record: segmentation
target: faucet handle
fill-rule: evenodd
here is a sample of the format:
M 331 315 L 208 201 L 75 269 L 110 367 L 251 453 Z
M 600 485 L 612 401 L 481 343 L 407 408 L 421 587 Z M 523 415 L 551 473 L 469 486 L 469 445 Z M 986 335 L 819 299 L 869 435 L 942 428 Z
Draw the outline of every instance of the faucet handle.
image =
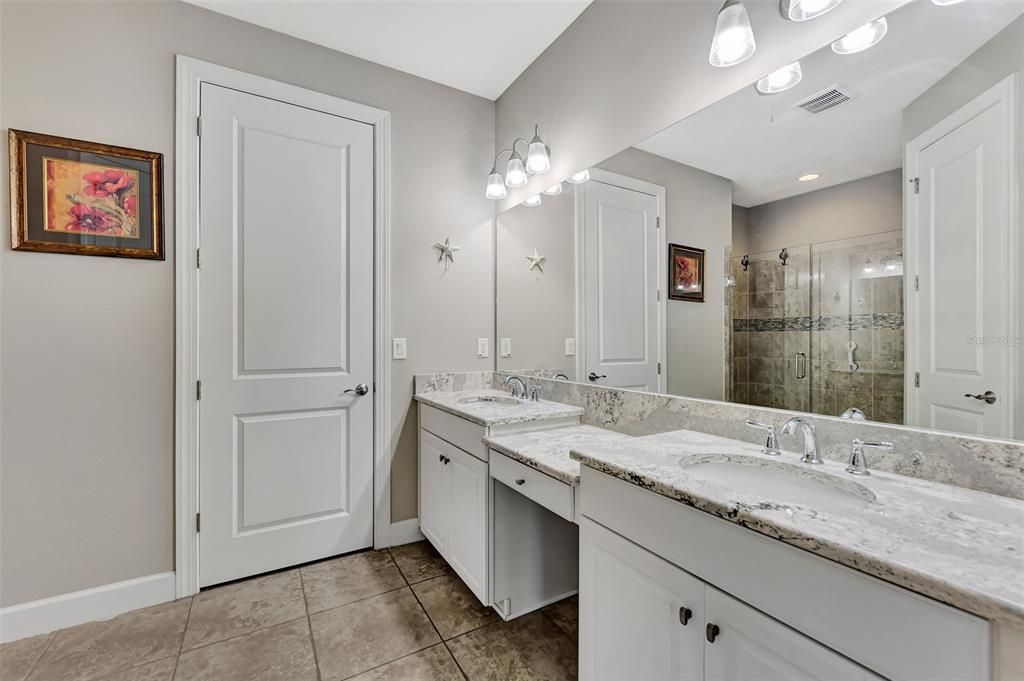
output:
M 766 437 L 765 446 L 762 448 L 761 453 L 769 456 L 777 456 L 781 455 L 778 445 L 776 430 L 775 425 L 762 423 L 751 419 L 746 419 L 745 422 L 750 427 L 761 430 L 766 431 Z
M 530 401 L 540 401 L 540 396 L 543 390 L 542 386 L 538 383 L 534 383 L 530 389 Z
M 852 475 L 863 476 L 871 475 L 868 468 L 864 448 L 868 447 L 877 449 L 892 450 L 895 446 L 891 443 L 882 441 L 876 442 L 864 441 L 856 437 L 852 443 L 850 458 L 848 465 L 845 470 Z

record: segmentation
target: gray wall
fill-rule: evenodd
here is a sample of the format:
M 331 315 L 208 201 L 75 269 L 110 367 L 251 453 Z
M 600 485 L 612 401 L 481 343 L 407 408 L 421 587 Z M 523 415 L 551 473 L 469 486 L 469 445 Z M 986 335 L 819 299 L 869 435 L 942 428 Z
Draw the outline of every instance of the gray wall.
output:
M 178 2 L 116 2 L 102 3 L 2 2 L 2 125 L 162 152 L 165 156 L 165 189 L 168 260 L 153 262 L 11 251 L 7 245 L 0 255 L 2 270 L 2 433 L 0 461 L 0 606 L 17 603 L 173 569 L 174 173 L 174 54 L 180 53 L 389 110 L 392 114 L 392 333 L 409 339 L 409 360 L 394 363 L 391 395 L 395 449 L 392 484 L 394 521 L 416 516 L 415 411 L 411 411 L 412 374 L 421 371 L 491 369 L 493 360 L 475 358 L 476 338 L 493 335 L 493 204 L 483 198 L 482 180 L 494 149 L 494 104 L 486 100 Z M 448 236 L 462 249 L 447 275 L 438 270 L 432 243 Z M 9 199 L 6 181 L 2 189 L 5 215 Z
M 751 251 L 749 245 L 750 241 L 749 229 L 750 223 L 750 209 L 733 204 L 732 209 L 732 252 L 733 256 L 740 256 Z
M 496 222 L 497 304 L 497 345 L 504 336 L 512 339 L 512 357 L 500 358 L 500 347 L 496 346 L 497 367 L 501 370 L 532 369 L 560 369 L 575 381 L 575 357 L 567 357 L 564 352 L 564 339 L 575 336 L 575 225 L 574 192 L 571 185 L 565 182 L 563 194 L 551 197 L 545 195 L 539 208 L 520 205 L 498 215 Z M 542 272 L 530 269 L 525 254 L 532 254 L 535 247 L 539 254 L 547 257 Z
M 825 46 L 847 32 L 904 4 L 908 0 L 873 0 L 866 2 L 847 2 L 812 22 L 787 22 L 780 17 L 777 2 L 747 2 L 759 47 L 754 57 L 729 69 L 717 69 L 708 65 L 708 50 L 721 0 L 653 0 L 649 1 L 597 0 L 498 98 L 496 115 L 498 148 L 506 147 L 514 137 L 526 135 L 538 123 L 546 141 L 553 147 L 552 171 L 522 189 L 514 191 L 499 206 L 499 211 L 580 169 L 590 167 L 759 79 L 765 74 Z
M 723 399 L 724 393 L 724 252 L 732 238 L 732 185 L 730 180 L 631 147 L 598 165 L 603 169 L 666 187 L 666 215 L 663 222 L 668 242 L 705 249 L 705 303 L 668 300 L 667 305 L 667 393 L 710 399 Z
M 734 250 L 734 254 L 753 253 L 878 233 L 902 228 L 902 171 L 898 169 L 750 208 L 747 251 Z

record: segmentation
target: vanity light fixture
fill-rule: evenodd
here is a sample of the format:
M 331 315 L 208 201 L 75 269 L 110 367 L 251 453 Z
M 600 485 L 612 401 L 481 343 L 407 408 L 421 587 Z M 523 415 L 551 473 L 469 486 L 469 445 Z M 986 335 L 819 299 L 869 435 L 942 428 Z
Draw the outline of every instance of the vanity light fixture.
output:
M 800 176 L 796 179 L 800 182 L 808 182 L 816 180 L 821 176 L 817 173 L 809 173 Z
M 747 10 L 740 0 L 726 0 L 719 12 L 709 55 L 709 62 L 712 66 L 720 68 L 729 67 L 740 63 L 751 57 L 757 48 Z
M 542 205 L 542 198 L 538 193 L 537 195 L 533 195 L 527 198 L 523 201 L 523 205 L 531 207 L 536 207 Z
M 549 171 L 551 166 L 548 148 L 539 136 L 539 126 L 535 125 L 535 135 L 529 144 L 528 154 L 526 162 L 526 167 L 529 172 L 533 174 L 542 174 Z
M 499 152 L 495 157 L 488 179 L 485 195 L 488 199 L 497 200 L 508 197 L 505 187 L 518 188 L 527 185 L 531 176 L 546 172 L 551 168 L 550 155 L 550 149 L 539 136 L 539 126 L 535 126 L 535 134 L 533 140 L 529 142 L 525 139 L 520 137 L 513 140 L 512 146 Z M 498 162 L 502 155 L 509 154 L 504 176 L 497 170 Z M 527 146 L 526 163 L 515 147 L 520 141 Z
M 579 184 L 588 181 L 590 178 L 589 169 L 585 169 L 567 178 L 567 181 L 572 184 Z
M 769 95 L 779 93 L 790 89 L 796 86 L 802 79 L 802 70 L 799 60 L 781 68 L 761 79 L 756 83 L 755 88 L 759 95 Z
M 486 193 L 486 198 L 494 200 L 502 199 L 507 197 L 507 192 L 504 181 L 500 173 L 497 172 L 496 167 L 493 166 L 488 178 Z
M 830 11 L 839 5 L 843 0 L 780 0 L 779 10 L 784 19 L 791 21 L 798 22 L 810 20 L 820 16 Z
M 517 152 L 513 151 L 506 166 L 505 184 L 510 187 L 516 188 L 525 186 L 528 182 L 528 176 L 521 157 Z
M 562 194 L 563 190 L 562 183 L 558 183 L 542 191 L 542 193 L 550 196 L 554 196 Z
M 885 37 L 888 28 L 886 18 L 882 17 L 858 28 L 832 43 L 831 48 L 836 54 L 843 55 L 855 54 L 864 51 L 877 44 Z

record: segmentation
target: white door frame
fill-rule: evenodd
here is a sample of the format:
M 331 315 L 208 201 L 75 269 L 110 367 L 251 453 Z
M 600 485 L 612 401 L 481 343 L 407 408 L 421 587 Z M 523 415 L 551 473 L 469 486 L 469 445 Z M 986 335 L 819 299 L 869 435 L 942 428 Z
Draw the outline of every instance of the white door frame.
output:
M 176 291 L 175 372 L 175 566 L 177 598 L 198 593 L 199 551 L 196 517 L 199 506 L 199 406 L 196 397 L 198 374 L 198 269 L 196 260 L 199 218 L 199 139 L 197 128 L 200 111 L 200 84 L 213 84 L 369 124 L 374 128 L 374 315 L 373 470 L 374 548 L 390 546 L 390 465 L 392 446 L 389 430 L 390 365 L 387 359 L 387 340 L 390 336 L 390 301 L 388 279 L 390 252 L 390 112 L 184 56 L 176 55 L 175 282 Z
M 660 287 L 667 285 L 667 243 L 666 188 L 659 185 L 598 168 L 590 168 L 590 179 L 657 197 L 659 225 L 659 237 L 657 241 L 658 318 L 659 329 L 658 338 L 658 361 L 661 367 L 658 377 L 657 393 L 663 393 L 667 385 L 667 292 Z M 586 356 L 584 286 L 583 272 L 584 256 L 584 199 L 587 183 L 576 185 L 581 191 L 574 192 L 575 210 L 575 297 L 576 317 L 575 324 L 576 346 L 576 381 L 582 383 L 589 384 L 586 378 Z
M 993 106 L 1004 104 L 1002 125 L 1009 145 L 1006 194 L 1010 237 L 1005 256 L 1008 260 L 1007 270 L 1010 274 L 1008 324 L 1011 337 L 1010 357 L 1011 391 L 1008 397 L 1009 439 L 1021 437 L 1024 424 L 1016 413 L 1017 405 L 1024 404 L 1024 371 L 1021 348 L 1013 346 L 1014 338 L 1021 339 L 1023 318 L 1019 308 L 1024 298 L 1024 284 L 1019 273 L 1019 265 L 1024 259 L 1024 241 L 1021 237 L 1019 179 L 1021 158 L 1017 129 L 1018 121 L 1017 76 L 1014 72 L 906 144 L 904 160 L 904 188 L 919 176 L 919 155 L 924 149 Z M 905 282 L 912 282 L 919 270 L 917 251 L 919 240 L 919 207 L 915 194 L 907 189 L 904 193 L 904 209 L 905 231 L 904 238 Z M 919 406 L 919 396 L 914 384 L 914 373 L 919 365 L 915 343 L 905 342 L 905 403 L 904 423 L 914 426 Z M 911 286 L 905 284 L 905 338 L 916 338 L 920 331 L 918 299 Z

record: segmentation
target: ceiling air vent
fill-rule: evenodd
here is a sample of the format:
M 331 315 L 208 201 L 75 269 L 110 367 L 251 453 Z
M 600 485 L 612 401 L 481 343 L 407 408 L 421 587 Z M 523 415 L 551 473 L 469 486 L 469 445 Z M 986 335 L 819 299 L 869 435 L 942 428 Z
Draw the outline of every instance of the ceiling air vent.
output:
M 855 96 L 849 89 L 841 85 L 834 85 L 810 96 L 792 105 L 795 108 L 802 109 L 811 114 L 819 114 L 831 110 L 852 100 Z

